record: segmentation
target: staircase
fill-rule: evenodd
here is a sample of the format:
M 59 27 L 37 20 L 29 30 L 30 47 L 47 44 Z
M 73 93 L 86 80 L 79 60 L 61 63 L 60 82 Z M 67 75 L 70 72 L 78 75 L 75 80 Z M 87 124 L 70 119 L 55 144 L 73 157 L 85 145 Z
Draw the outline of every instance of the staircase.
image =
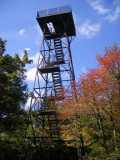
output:
M 56 38 L 55 40 L 54 38 L 54 44 L 56 57 L 56 60 L 58 64 L 63 64 L 64 62 L 64 56 L 62 47 L 62 43 L 60 38 Z
M 52 75 L 54 87 L 55 95 L 55 97 L 59 99 L 63 99 L 64 98 L 63 93 L 62 83 L 61 78 L 60 72 L 53 72 Z
M 47 118 L 49 119 L 48 122 L 50 134 L 51 137 L 55 139 L 58 139 L 59 135 L 58 122 L 56 112 L 55 112 L 51 114 L 52 115 Z
M 39 74 L 51 74 L 52 76 L 53 85 L 54 89 L 54 95 L 49 98 L 50 97 L 46 97 L 45 102 L 43 102 L 39 115 L 39 118 L 41 123 L 43 127 L 44 128 L 46 124 L 45 123 L 46 121 L 45 120 L 47 119 L 47 125 L 49 129 L 49 133 L 48 133 L 52 139 L 56 141 L 56 140 L 60 140 L 59 129 L 58 125 L 58 121 L 57 117 L 56 108 L 52 107 L 56 104 L 51 105 L 51 101 L 53 103 L 54 101 L 59 100 L 61 100 L 60 101 L 64 99 L 62 83 L 60 69 L 60 64 L 63 64 L 64 62 L 64 56 L 63 52 L 62 43 L 60 38 L 56 38 L 55 40 L 54 38 L 54 47 L 55 51 L 56 59 L 55 63 L 48 64 L 43 67 L 42 67 L 37 70 L 41 73 Z
M 47 127 L 49 127 L 49 133 L 50 137 L 54 140 L 58 140 L 59 138 L 59 134 L 58 121 L 56 111 L 49 109 L 49 108 L 48 106 L 48 110 L 44 110 L 44 109 L 39 112 L 39 117 L 38 115 L 39 120 L 39 124 L 37 125 L 42 125 L 43 129 L 44 130 L 47 124 Z

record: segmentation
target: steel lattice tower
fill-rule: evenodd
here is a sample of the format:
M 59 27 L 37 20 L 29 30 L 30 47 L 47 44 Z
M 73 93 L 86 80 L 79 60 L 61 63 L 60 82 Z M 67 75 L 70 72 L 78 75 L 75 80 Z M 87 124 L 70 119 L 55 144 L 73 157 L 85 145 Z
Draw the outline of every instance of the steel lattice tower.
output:
M 59 141 L 60 139 L 56 108 L 59 101 L 61 103 L 66 99 L 77 99 L 75 83 L 75 77 L 72 59 L 71 50 L 71 43 L 73 38 L 76 34 L 72 13 L 71 7 L 59 7 L 61 8 L 56 8 L 48 10 L 41 11 L 37 13 L 37 20 L 42 30 L 43 34 L 43 39 L 39 57 L 38 62 L 36 75 L 31 99 L 30 112 L 34 110 L 36 115 L 30 117 L 33 123 L 32 128 L 34 132 L 34 137 L 37 138 L 37 137 L 43 142 Z

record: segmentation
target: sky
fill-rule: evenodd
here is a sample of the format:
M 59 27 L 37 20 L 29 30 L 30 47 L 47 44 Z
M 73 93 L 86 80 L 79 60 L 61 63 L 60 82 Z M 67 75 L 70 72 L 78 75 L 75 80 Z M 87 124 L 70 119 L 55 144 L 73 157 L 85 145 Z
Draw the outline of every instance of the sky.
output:
M 96 59 L 96 54 L 104 55 L 104 50 L 106 47 L 110 47 L 114 44 L 120 45 L 120 0 L 43 0 L 0 0 L 0 37 L 7 40 L 7 48 L 6 53 L 13 55 L 13 54 L 17 53 L 21 56 L 23 54 L 23 50 L 27 48 L 30 58 L 34 59 L 34 63 L 28 66 L 27 73 L 26 73 L 29 84 L 33 82 L 36 69 L 36 65 L 39 54 L 40 47 L 42 36 L 41 31 L 37 23 L 36 19 L 36 15 L 38 10 L 48 9 L 62 6 L 67 5 L 71 6 L 72 8 L 76 29 L 77 34 L 72 44 L 72 54 L 74 66 L 76 77 L 80 77 L 80 74 L 84 73 L 88 70 L 94 68 L 98 66 Z

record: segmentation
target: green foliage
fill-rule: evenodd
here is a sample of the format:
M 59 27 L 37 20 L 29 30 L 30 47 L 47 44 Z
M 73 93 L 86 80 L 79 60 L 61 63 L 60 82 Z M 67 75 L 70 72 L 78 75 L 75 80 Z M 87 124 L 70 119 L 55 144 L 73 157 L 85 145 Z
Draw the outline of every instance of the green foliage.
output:
M 113 48 L 99 60 L 102 66 L 95 70 L 93 70 L 82 77 L 78 86 L 80 89 L 80 96 L 78 100 L 77 104 L 71 103 L 65 103 L 66 110 L 63 106 L 62 111 L 65 111 L 64 118 L 60 124 L 61 131 L 63 139 L 68 140 L 68 145 L 70 146 L 79 148 L 80 154 L 80 159 L 91 160 L 120 160 L 120 112 L 119 108 L 120 104 L 120 82 L 119 78 L 112 78 L 120 75 L 120 49 L 115 49 Z M 45 153 L 51 154 L 49 150 L 50 146 L 45 147 L 44 145 L 38 146 L 33 145 L 33 129 L 30 123 L 30 118 L 27 111 L 25 111 L 23 107 L 27 99 L 28 92 L 27 87 L 25 83 L 25 71 L 26 73 L 25 65 L 33 62 L 28 58 L 28 54 L 26 50 L 24 51 L 24 55 L 21 59 L 16 53 L 14 56 L 6 55 L 5 50 L 6 41 L 3 41 L 0 37 L 0 160 L 9 159 L 10 156 L 12 160 L 13 159 L 24 159 L 28 156 L 28 159 L 39 159 L 39 156 L 49 159 L 49 155 Z M 36 111 L 32 111 L 31 114 L 34 119 L 34 123 L 36 126 L 40 124 L 38 120 L 39 116 Z M 36 135 L 39 136 L 47 132 L 46 128 L 48 129 L 47 124 L 44 129 L 46 132 L 43 132 L 43 128 L 34 130 Z M 51 111 L 54 107 L 54 104 L 50 102 L 45 100 L 43 103 L 51 108 Z M 54 152 L 56 154 L 63 149 L 60 145 L 56 146 Z M 32 139 L 24 139 L 26 134 Z M 70 152 L 63 148 L 64 152 L 66 153 Z M 113 54 L 116 52 L 118 54 Z
M 25 112 L 22 108 L 22 107 L 25 103 L 27 98 L 27 86 L 24 81 L 25 79 L 25 66 L 28 61 L 23 61 L 17 54 L 13 56 L 2 54 L 4 55 L 0 56 L 0 133 L 6 132 L 10 132 L 15 130 L 21 126 L 24 122 L 24 117 L 26 113 Z M 5 51 L 5 42 L 0 39 L 0 46 L 1 46 L 3 51 Z M 26 55 L 25 55 L 26 57 L 28 56 Z
M 2 56 L 3 55 L 5 51 L 5 47 L 6 41 L 5 41 L 0 38 L 0 56 Z
M 116 47 L 112 46 L 114 47 L 109 48 L 104 55 L 99 57 L 99 62 L 100 66 L 97 68 L 89 71 L 85 74 L 79 79 L 78 88 L 78 93 L 80 93 L 78 99 L 78 103 L 74 104 L 68 102 L 64 115 L 68 115 L 64 118 L 63 125 L 64 131 L 62 131 L 64 140 L 66 137 L 70 140 L 72 136 L 73 141 L 72 145 L 80 148 L 80 155 L 82 160 L 86 154 L 87 159 L 92 160 L 119 160 L 120 158 L 120 100 L 120 49 L 117 45 Z M 70 110 L 73 114 L 68 114 Z M 68 130 L 70 131 L 66 131 L 66 127 Z M 84 150 L 84 154 L 81 152 Z M 66 122 L 67 119 L 67 124 Z M 64 109 L 63 112 L 64 113 Z

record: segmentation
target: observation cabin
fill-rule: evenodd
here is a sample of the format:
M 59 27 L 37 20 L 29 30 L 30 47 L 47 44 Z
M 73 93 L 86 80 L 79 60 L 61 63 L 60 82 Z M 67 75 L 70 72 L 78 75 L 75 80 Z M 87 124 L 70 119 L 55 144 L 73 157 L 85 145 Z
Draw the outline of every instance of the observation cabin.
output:
M 72 13 L 72 9 L 68 6 L 63 6 L 65 7 L 60 7 L 46 10 L 38 11 L 37 14 L 37 20 L 41 28 L 45 39 L 49 40 L 51 39 L 60 38 L 68 36 L 68 37 L 71 36 L 75 36 L 76 34 L 75 26 L 74 23 Z

